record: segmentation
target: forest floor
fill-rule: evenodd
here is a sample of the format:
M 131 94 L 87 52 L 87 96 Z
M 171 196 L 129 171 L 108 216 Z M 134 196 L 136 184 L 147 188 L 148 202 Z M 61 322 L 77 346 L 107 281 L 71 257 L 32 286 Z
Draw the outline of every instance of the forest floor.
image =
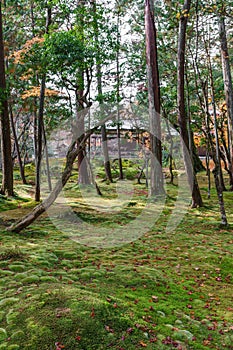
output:
M 126 241 L 122 237 L 114 243 L 113 236 L 119 226 L 126 232 L 131 231 L 129 223 L 143 211 L 143 206 L 146 196 L 144 185 L 135 185 L 134 194 L 126 206 L 121 206 L 120 210 L 107 210 L 97 211 L 98 202 L 91 206 L 83 199 L 74 182 L 69 183 L 66 190 L 66 199 L 72 212 L 79 216 L 81 221 L 72 220 L 66 223 L 66 213 L 60 214 L 59 220 L 65 224 L 62 229 L 58 229 L 49 215 L 44 215 L 31 226 L 19 234 L 7 232 L 6 227 L 29 211 L 35 204 L 30 198 L 33 186 L 18 185 L 17 190 L 19 197 L 8 199 L 0 197 L 0 322 L 0 349 L 40 350 L 109 349 L 130 350 L 143 348 L 163 350 L 170 349 L 233 349 L 233 214 L 232 205 L 233 193 L 228 192 L 224 194 L 230 227 L 225 229 L 220 226 L 217 200 L 214 189 L 211 193 L 211 199 L 207 201 L 205 173 L 199 176 L 205 204 L 203 208 L 189 209 L 177 227 L 170 234 L 166 230 L 166 223 L 174 207 L 175 186 L 168 185 L 169 196 L 159 218 L 154 225 L 137 237 L 126 235 Z M 87 223 L 88 236 L 93 244 L 96 239 L 97 245 L 89 244 L 78 232 L 74 238 L 69 231 L 70 227 L 81 225 Z M 116 184 L 100 183 L 104 197 L 110 201 L 114 196 Z M 112 233 L 110 241 L 100 244 L 99 233 L 103 228 Z

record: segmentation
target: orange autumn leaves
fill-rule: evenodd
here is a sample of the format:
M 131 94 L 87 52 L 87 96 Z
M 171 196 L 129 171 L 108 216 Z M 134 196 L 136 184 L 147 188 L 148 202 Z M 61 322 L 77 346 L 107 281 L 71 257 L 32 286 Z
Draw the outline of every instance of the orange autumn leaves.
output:
M 21 96 L 22 99 L 24 100 L 30 97 L 35 97 L 40 96 L 40 86 L 33 86 L 28 89 L 29 90 L 24 91 L 22 95 Z M 46 88 L 45 91 L 45 96 L 50 97 L 54 97 L 59 95 L 62 93 L 59 91 Z
M 26 41 L 26 42 L 21 49 L 13 53 L 11 56 L 15 65 L 24 63 L 24 59 L 25 57 L 30 51 L 34 45 L 42 46 L 45 40 L 44 38 L 39 37 L 35 37 L 31 39 Z M 22 93 L 21 97 L 24 101 L 25 100 L 31 97 L 39 97 L 40 95 L 40 86 L 30 86 L 29 88 Z M 25 74 L 20 77 L 20 80 L 24 81 L 28 81 L 35 73 L 32 68 L 29 68 L 25 73 Z M 54 97 L 58 96 L 62 93 L 61 92 L 53 89 L 46 88 L 45 91 L 45 96 L 48 97 Z
M 38 37 L 34 37 L 34 38 L 27 40 L 25 44 L 23 45 L 22 49 L 15 52 L 14 51 L 13 55 L 10 57 L 14 59 L 14 63 L 16 64 L 18 63 L 22 63 L 23 59 L 28 52 L 32 49 L 33 45 L 38 44 L 36 45 L 41 45 L 43 44 L 45 39 L 43 38 Z

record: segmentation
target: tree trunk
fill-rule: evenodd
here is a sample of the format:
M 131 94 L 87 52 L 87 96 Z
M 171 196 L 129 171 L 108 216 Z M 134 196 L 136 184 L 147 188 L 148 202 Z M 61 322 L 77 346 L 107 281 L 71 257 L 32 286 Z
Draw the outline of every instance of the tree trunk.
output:
M 195 173 L 206 170 L 205 169 L 205 168 L 200 158 L 199 158 L 196 146 L 194 142 L 193 132 L 191 130 L 191 152 L 193 159 L 193 168 Z
M 66 184 L 72 174 L 73 164 L 77 157 L 80 152 L 83 152 L 86 142 L 89 136 L 93 133 L 95 129 L 91 129 L 93 130 L 88 130 L 86 134 L 79 137 L 79 145 L 77 148 L 77 140 L 73 141 L 69 147 L 66 157 L 66 163 L 65 168 L 61 176 L 61 178 L 56 184 L 52 191 L 49 195 L 43 202 L 39 204 L 28 214 L 23 218 L 16 223 L 12 225 L 8 228 L 8 231 L 13 232 L 19 232 L 27 227 L 31 224 L 51 206 L 54 202 L 58 196 L 62 189 Z
M 50 171 L 49 158 L 48 149 L 46 133 L 45 128 L 44 121 L 43 124 L 43 135 L 44 143 L 44 147 L 46 162 L 46 170 L 47 176 L 48 188 L 51 193 L 52 190 L 52 184 Z
M 213 92 L 213 81 L 211 63 L 209 53 L 207 49 L 207 55 L 210 73 L 211 91 L 214 110 L 215 133 L 216 141 L 216 148 L 214 145 L 213 139 L 210 130 L 210 118 L 208 100 L 208 86 L 206 90 L 203 89 L 204 101 L 205 105 L 206 121 L 205 119 L 206 127 L 206 134 L 208 142 L 210 146 L 212 155 L 215 165 L 215 167 L 213 171 L 215 181 L 215 185 L 219 203 L 219 206 L 221 218 L 221 222 L 223 226 L 227 226 L 228 225 L 224 202 L 223 194 L 223 190 L 220 180 L 221 182 L 221 174 L 220 169 L 221 167 L 219 157 L 218 139 L 218 135 L 216 125 L 216 113 L 214 97 Z
M 46 77 L 46 73 L 43 73 L 42 79 L 41 79 L 40 100 L 38 117 L 37 134 L 37 150 L 36 171 L 36 176 L 35 197 L 35 201 L 40 201 L 40 191 L 41 169 L 41 165 L 43 153 L 43 136 L 44 114 L 44 107 L 45 93 Z M 47 10 L 46 32 L 48 34 L 49 30 L 49 26 L 51 25 L 52 20 L 51 15 L 52 17 L 52 11 L 50 7 L 48 7 Z
M 154 22 L 154 15 L 153 0 L 145 0 L 145 21 L 146 43 L 147 72 L 148 78 L 148 91 L 149 109 L 150 131 L 151 164 L 150 187 L 150 196 L 154 196 L 164 194 L 163 178 L 162 167 L 162 156 L 161 135 L 160 112 L 160 96 L 159 77 L 157 53 L 156 30 Z
M 187 124 L 187 119 L 185 105 L 185 92 L 184 88 L 185 72 L 185 58 L 186 36 L 186 31 L 188 16 L 190 9 L 191 4 L 191 0 L 185 0 L 181 17 L 180 18 L 179 30 L 178 53 L 178 85 L 177 89 L 178 109 L 178 120 L 182 142 L 182 147 L 185 166 L 190 188 L 192 193 L 192 207 L 198 207 L 203 206 L 202 198 L 198 184 L 197 179 L 192 167 L 191 156 L 189 146 L 189 138 Z
M 228 118 L 228 147 L 230 156 L 228 160 L 228 168 L 233 177 L 233 93 L 232 80 L 228 49 L 227 38 L 225 26 L 225 22 L 224 15 L 220 13 L 219 23 L 219 27 L 221 46 L 222 68 L 223 72 L 224 86 L 226 102 Z M 233 189 L 233 184 L 230 183 L 232 191 Z
M 74 152 L 74 146 L 72 146 L 69 150 L 66 157 L 66 165 L 62 175 L 62 177 L 60 181 L 58 181 L 54 188 L 48 197 L 41 203 L 34 208 L 31 212 L 18 222 L 14 224 L 8 228 L 8 231 L 15 232 L 19 232 L 27 227 L 32 223 L 50 207 L 54 202 L 58 196 L 62 189 L 70 178 L 72 172 L 73 164 L 78 154 L 77 149 Z
M 121 136 L 120 117 L 119 109 L 120 97 L 120 61 L 119 63 L 120 55 L 120 46 L 121 42 L 120 25 L 120 14 L 118 9 L 117 18 L 117 50 L 116 61 L 116 65 L 117 73 L 116 71 L 117 79 L 117 90 L 116 94 L 117 100 L 117 136 L 118 156 L 119 176 L 119 180 L 123 180 L 124 179 L 123 168 L 122 160 L 121 147 Z
M 191 110 L 190 101 L 189 90 L 190 92 L 189 85 L 189 81 L 187 71 L 187 65 L 185 65 L 185 76 L 187 91 L 187 125 L 189 141 L 189 149 L 191 157 L 192 165 L 193 169 L 195 174 L 199 172 L 200 171 L 205 170 L 205 169 L 197 153 L 197 150 L 194 141 L 194 137 L 193 132 L 191 128 Z
M 43 140 L 43 123 L 44 105 L 45 89 L 46 75 L 44 74 L 42 78 L 41 84 L 40 97 L 40 101 L 38 117 L 37 132 L 37 152 L 36 167 L 35 188 L 35 201 L 39 202 L 40 200 L 40 189 L 41 169 L 42 156 Z
M 10 125 L 8 109 L 7 92 L 6 86 L 5 69 L 4 45 L 3 36 L 2 15 L 1 2 L 0 3 L 0 111 L 1 133 L 1 141 L 2 163 L 2 181 L 1 192 L 9 196 L 13 196 L 13 165 L 11 153 L 11 140 Z
M 75 94 L 76 100 L 76 109 L 77 119 L 80 120 L 79 127 L 80 125 L 80 132 L 82 133 L 84 138 L 84 132 L 85 127 L 84 124 L 84 120 L 82 117 L 82 112 L 85 108 L 84 101 L 84 94 L 85 80 L 84 73 L 85 75 L 84 67 L 85 65 L 83 61 L 82 64 L 83 68 L 81 67 L 78 73 L 77 80 L 76 90 Z M 88 171 L 88 162 L 86 158 L 86 148 L 84 147 L 82 151 L 79 152 L 78 157 L 78 184 L 87 185 L 91 185 L 91 180 Z M 80 34 L 80 41 L 84 42 L 84 17 L 80 16 L 78 19 L 79 23 Z M 84 10 L 86 2 L 83 0 L 78 0 L 78 6 Z M 80 141 L 77 141 L 78 148 Z
M 165 119 L 168 133 L 170 146 L 169 151 L 169 156 L 168 154 L 169 160 L 169 166 L 170 178 L 170 182 L 173 186 L 174 185 L 174 181 L 173 166 L 173 145 L 174 147 L 173 139 L 170 128 L 169 122 L 166 115 Z
M 111 169 L 109 157 L 107 141 L 107 135 L 106 128 L 105 124 L 101 126 L 102 145 L 102 146 L 104 158 L 104 165 L 106 177 L 110 182 L 113 182 L 111 171 Z
M 90 182 L 90 177 L 88 172 L 88 168 L 86 156 L 85 147 L 79 152 L 78 157 L 78 182 L 79 184 L 88 185 L 92 182 Z M 84 137 L 84 128 L 85 130 L 84 120 L 82 117 L 82 113 L 81 113 L 85 108 L 82 102 L 83 93 L 83 89 L 82 88 L 76 92 L 77 118 L 79 124 L 80 132 L 81 133 L 83 133 L 83 139 Z M 77 141 L 77 145 L 79 148 L 79 143 L 83 140 L 81 139 Z M 84 80 L 83 76 L 83 72 L 82 74 L 82 85 Z
M 24 164 L 23 164 L 20 152 L 19 144 L 14 121 L 13 114 L 11 106 L 9 106 L 10 117 L 11 121 L 11 125 L 14 139 L 16 152 L 18 160 L 20 172 L 21 177 L 23 184 L 27 184 L 26 177 L 25 178 Z
M 99 44 L 99 30 L 98 23 L 96 17 L 96 0 L 91 0 L 91 4 L 93 9 L 94 30 L 94 34 L 97 47 L 96 72 L 97 70 L 97 82 L 98 98 L 100 105 L 100 109 L 103 102 L 102 79 L 102 72 L 101 68 L 100 59 L 98 56 L 98 53 L 100 49 Z M 101 127 L 102 145 L 104 160 L 104 165 L 106 177 L 110 182 L 113 182 L 111 170 L 111 166 L 109 158 L 108 145 L 107 133 L 105 124 L 104 123 Z
M 58 196 L 62 189 L 66 184 L 72 174 L 73 164 L 77 157 L 79 153 L 84 151 L 85 145 L 88 139 L 97 129 L 99 127 L 104 123 L 112 119 L 112 115 L 110 115 L 107 117 L 93 128 L 86 131 L 86 133 L 81 135 L 79 126 L 80 120 L 78 121 L 77 126 L 73 131 L 74 132 L 71 143 L 67 152 L 66 159 L 66 163 L 65 168 L 61 176 L 61 178 L 56 184 L 52 191 L 46 199 L 41 203 L 36 206 L 32 211 L 19 221 L 8 228 L 8 231 L 15 232 L 19 232 L 30 225 L 32 223 L 52 205 Z M 78 140 L 78 146 L 77 148 L 77 138 Z

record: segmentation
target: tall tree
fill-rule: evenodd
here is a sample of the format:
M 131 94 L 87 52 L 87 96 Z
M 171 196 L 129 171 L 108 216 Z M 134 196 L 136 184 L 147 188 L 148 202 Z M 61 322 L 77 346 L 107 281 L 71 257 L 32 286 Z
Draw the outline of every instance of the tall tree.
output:
M 151 164 L 150 189 L 150 195 L 153 196 L 157 195 L 164 194 L 163 180 L 162 165 L 162 157 L 161 134 L 160 111 L 160 96 L 159 75 L 158 64 L 157 49 L 156 30 L 154 20 L 154 2 L 151 0 L 145 0 L 145 21 L 146 43 L 147 70 L 148 80 L 148 89 L 149 109 L 150 131 Z
M 1 127 L 2 161 L 2 183 L 1 192 L 9 196 L 13 196 L 13 165 L 11 153 L 11 139 L 10 124 L 8 108 L 7 92 L 5 72 L 5 64 L 4 45 L 3 34 L 2 11 L 2 3 L 0 0 L 0 113 Z
M 40 99 L 39 108 L 37 130 L 37 149 L 36 170 L 36 178 L 35 197 L 35 201 L 40 201 L 40 191 L 41 169 L 41 165 L 43 153 L 43 140 L 44 118 L 44 101 L 45 97 L 46 79 L 46 75 L 45 71 L 42 75 L 40 91 Z M 49 32 L 49 28 L 52 22 L 52 11 L 51 7 L 47 7 L 47 17 L 45 33 L 48 34 Z
M 121 34 L 120 30 L 121 22 L 120 16 L 121 8 L 121 4 L 118 0 L 116 1 L 117 9 L 117 42 L 116 63 L 116 89 L 117 109 L 117 137 L 118 155 L 119 175 L 119 179 L 122 180 L 124 179 L 123 168 L 122 160 L 121 143 L 121 131 L 120 120 L 119 105 L 121 97 L 120 96 L 120 87 L 121 83 L 120 74 L 120 54 L 121 38 Z
M 101 104 L 103 104 L 103 98 L 102 77 L 101 60 L 100 55 L 99 34 L 99 27 L 97 17 L 97 13 L 96 0 L 90 0 L 93 10 L 94 33 L 97 48 L 96 59 L 96 66 L 97 82 L 98 98 L 100 105 L 100 110 L 101 108 Z M 108 142 L 106 126 L 104 123 L 101 127 L 102 146 L 104 159 L 104 165 L 106 177 L 110 182 L 113 182 L 111 170 L 111 166 L 109 158 L 108 146 Z
M 228 149 L 229 155 L 228 166 L 230 178 L 230 189 L 233 190 L 233 95 L 232 78 L 229 57 L 229 53 L 227 39 L 226 29 L 225 25 L 224 6 L 222 6 L 222 10 L 219 16 L 219 28 L 221 47 L 221 51 L 222 65 L 224 85 L 226 104 L 227 108 L 228 120 Z
M 208 133 L 208 139 L 210 143 L 212 146 L 212 152 L 215 165 L 215 167 L 213 171 L 215 180 L 215 184 L 219 202 L 219 205 L 222 222 L 221 222 L 223 226 L 227 226 L 228 224 L 225 208 L 223 193 L 224 188 L 224 184 L 222 172 L 220 156 L 219 141 L 218 129 L 217 122 L 217 113 L 215 99 L 214 81 L 213 79 L 212 66 L 209 48 L 207 46 L 206 49 L 207 57 L 209 69 L 210 83 L 211 98 L 213 110 L 214 128 L 215 144 L 215 148 L 214 150 L 213 144 L 213 140 L 211 140 L 209 130 Z M 207 114 L 207 119 L 208 117 L 208 112 Z M 209 127 L 208 125 L 207 129 L 207 131 Z M 205 109 L 208 111 L 208 108 Z M 209 123 L 209 121 L 206 122 Z
M 191 3 L 191 0 L 185 0 L 185 1 L 179 20 L 179 33 L 178 44 L 177 67 L 177 92 L 178 114 L 178 121 L 180 129 L 180 133 L 182 141 L 182 147 L 185 166 L 188 179 L 190 187 L 192 194 L 192 207 L 198 207 L 203 205 L 202 199 L 196 176 L 193 170 L 191 158 L 192 157 L 191 152 L 189 148 L 189 136 L 187 124 L 187 118 L 185 102 L 185 59 L 186 37 L 186 33 L 187 25 Z

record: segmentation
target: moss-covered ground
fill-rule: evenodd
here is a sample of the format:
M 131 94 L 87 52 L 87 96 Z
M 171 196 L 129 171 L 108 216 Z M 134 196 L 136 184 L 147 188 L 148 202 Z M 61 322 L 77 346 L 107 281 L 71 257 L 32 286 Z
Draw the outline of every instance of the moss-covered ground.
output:
M 0 337 L 0 349 L 41 350 L 77 349 L 88 350 L 113 349 L 117 350 L 150 349 L 194 349 L 233 349 L 233 238 L 232 231 L 233 216 L 232 203 L 233 193 L 229 192 L 224 194 L 229 222 L 229 229 L 220 228 L 216 191 L 212 190 L 211 199 L 207 201 L 205 173 L 199 176 L 205 207 L 197 209 L 189 209 L 176 229 L 170 233 L 165 232 L 166 224 L 172 211 L 176 187 L 172 185 L 167 186 L 169 194 L 162 212 L 155 225 L 136 239 L 115 246 L 95 247 L 80 242 L 71 238 L 69 232 L 57 228 L 46 214 L 31 226 L 19 234 L 9 233 L 5 228 L 29 211 L 35 204 L 31 199 L 33 186 L 16 185 L 16 191 L 19 197 L 8 199 L 4 197 L 0 198 Z M 142 210 L 146 197 L 145 185 L 133 185 L 134 193 L 128 204 L 113 212 L 97 210 L 95 205 L 90 206 L 83 198 L 73 179 L 66 188 L 66 198 L 75 214 L 91 225 L 94 235 L 98 236 L 98 230 L 103 226 L 111 231 L 116 225 L 126 226 Z M 115 195 L 116 183 L 108 184 L 99 181 L 105 199 L 110 201 Z

